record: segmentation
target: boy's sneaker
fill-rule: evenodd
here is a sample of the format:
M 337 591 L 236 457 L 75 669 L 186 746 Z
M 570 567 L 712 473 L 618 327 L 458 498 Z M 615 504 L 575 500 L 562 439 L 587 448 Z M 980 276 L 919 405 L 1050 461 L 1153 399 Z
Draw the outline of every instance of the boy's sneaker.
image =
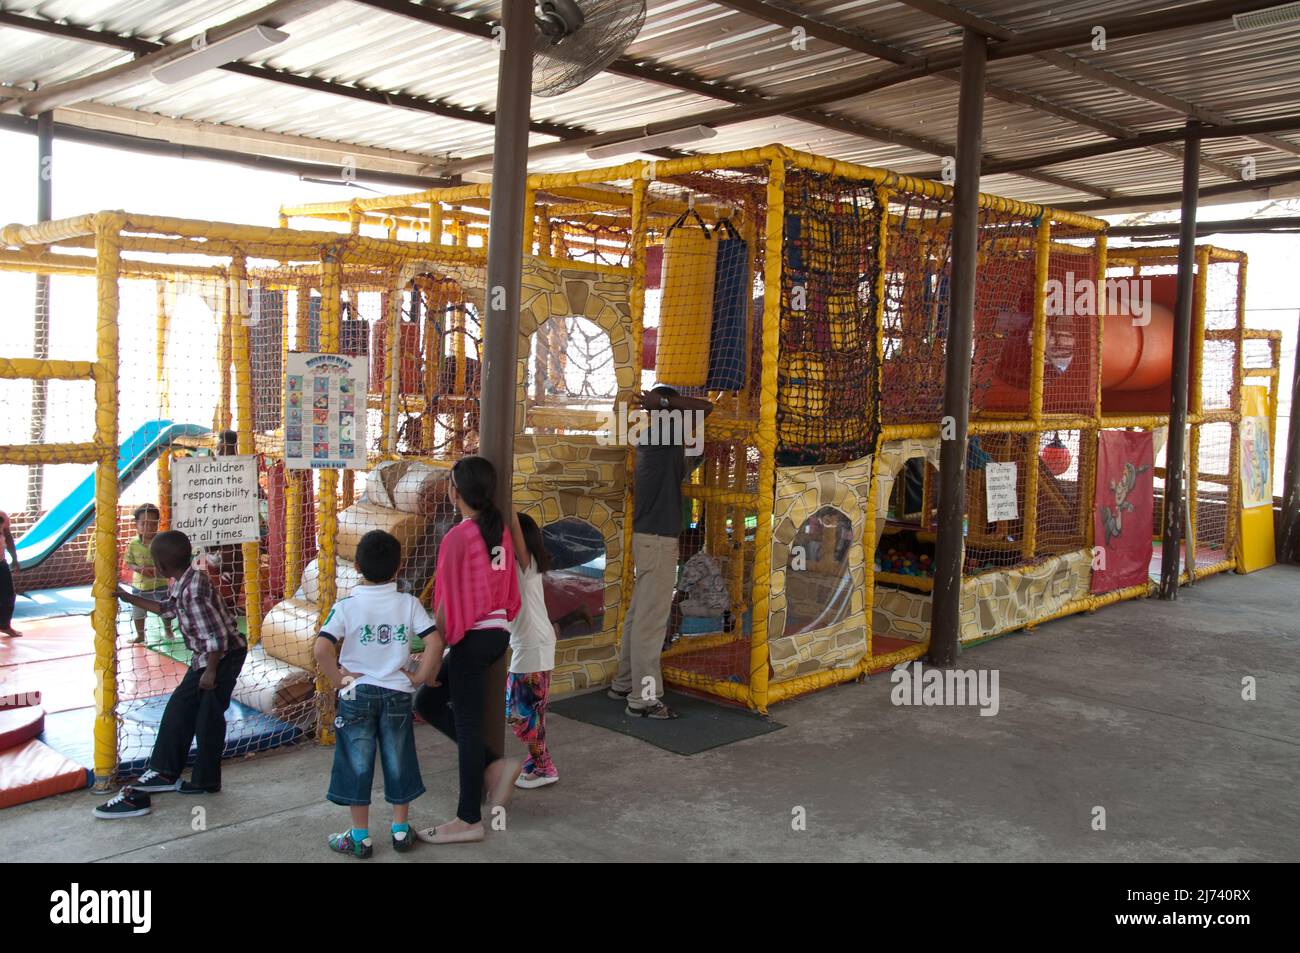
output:
M 140 775 L 138 779 L 130 783 L 130 787 L 137 792 L 148 793 L 158 793 L 176 791 L 181 785 L 179 779 L 169 779 L 153 769 L 148 769 Z
M 151 800 L 148 794 L 136 791 L 129 787 L 123 787 L 115 796 L 105 803 L 95 808 L 93 813 L 96 818 L 106 819 L 143 816 L 151 813 Z
M 355 840 L 350 829 L 343 832 L 330 835 L 328 842 L 330 849 L 340 853 L 349 854 L 360 859 L 365 859 L 371 857 L 373 850 L 373 842 L 369 837 L 359 842 Z
M 626 691 L 621 691 L 612 687 L 607 690 L 607 697 L 616 700 L 621 700 L 625 701 L 630 695 L 630 690 Z
M 196 785 L 191 781 L 187 780 L 179 783 L 175 790 L 182 794 L 196 795 L 201 794 L 213 794 L 218 793 L 222 790 L 220 784 L 213 786 L 200 786 Z
M 416 839 L 414 830 L 408 827 L 407 831 L 395 832 L 391 832 L 392 844 L 394 850 L 400 853 L 409 851 L 414 846 Z

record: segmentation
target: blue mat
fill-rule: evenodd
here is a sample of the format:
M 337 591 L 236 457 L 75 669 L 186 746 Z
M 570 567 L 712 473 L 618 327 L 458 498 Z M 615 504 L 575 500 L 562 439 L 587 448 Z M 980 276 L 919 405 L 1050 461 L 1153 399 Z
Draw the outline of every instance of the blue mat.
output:
M 14 619 L 31 621 L 71 615 L 85 615 L 90 613 L 93 608 L 90 586 L 56 589 L 36 590 L 18 595 L 15 606 Z
M 222 757 L 232 758 L 293 743 L 303 735 L 302 729 L 233 700 L 226 712 L 226 742 Z M 131 723 L 119 736 L 119 775 L 136 774 L 143 770 L 152 749 L 162 715 L 170 694 L 121 704 L 122 717 Z M 89 768 L 93 768 L 93 707 L 47 714 L 42 741 L 66 757 Z M 186 764 L 193 764 L 196 749 L 192 745 Z

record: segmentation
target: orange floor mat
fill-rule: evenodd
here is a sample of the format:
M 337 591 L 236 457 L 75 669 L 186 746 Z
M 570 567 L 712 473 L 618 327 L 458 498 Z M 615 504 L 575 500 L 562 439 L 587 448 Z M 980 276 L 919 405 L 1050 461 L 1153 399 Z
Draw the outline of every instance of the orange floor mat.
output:
M 90 782 L 90 776 L 86 769 L 61 755 L 39 741 L 33 739 L 20 746 L 0 752 L 0 808 L 7 807 L 87 787 Z

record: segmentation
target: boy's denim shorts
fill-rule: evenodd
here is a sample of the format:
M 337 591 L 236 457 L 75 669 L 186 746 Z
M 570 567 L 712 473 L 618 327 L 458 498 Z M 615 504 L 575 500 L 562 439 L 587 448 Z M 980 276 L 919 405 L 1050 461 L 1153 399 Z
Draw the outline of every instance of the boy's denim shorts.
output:
M 371 803 L 376 747 L 379 753 L 383 771 L 385 800 L 392 804 L 406 804 L 425 793 L 416 754 L 413 726 L 412 693 L 369 685 L 358 685 L 351 700 L 339 695 L 337 705 L 335 753 L 327 799 L 339 805 L 367 805 Z

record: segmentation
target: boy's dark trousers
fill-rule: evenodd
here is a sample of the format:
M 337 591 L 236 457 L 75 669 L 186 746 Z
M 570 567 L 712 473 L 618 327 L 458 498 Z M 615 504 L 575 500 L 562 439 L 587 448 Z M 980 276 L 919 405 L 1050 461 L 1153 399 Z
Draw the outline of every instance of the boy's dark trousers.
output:
M 214 688 L 210 692 L 199 688 L 203 669 L 190 668 L 173 693 L 165 709 L 149 764 L 150 768 L 168 777 L 179 777 L 184 770 L 192 738 L 197 742 L 196 758 L 191 775 L 191 784 L 198 787 L 215 788 L 221 784 L 221 762 L 225 741 L 226 723 L 224 717 L 247 652 L 244 647 L 228 651 L 218 663 Z

